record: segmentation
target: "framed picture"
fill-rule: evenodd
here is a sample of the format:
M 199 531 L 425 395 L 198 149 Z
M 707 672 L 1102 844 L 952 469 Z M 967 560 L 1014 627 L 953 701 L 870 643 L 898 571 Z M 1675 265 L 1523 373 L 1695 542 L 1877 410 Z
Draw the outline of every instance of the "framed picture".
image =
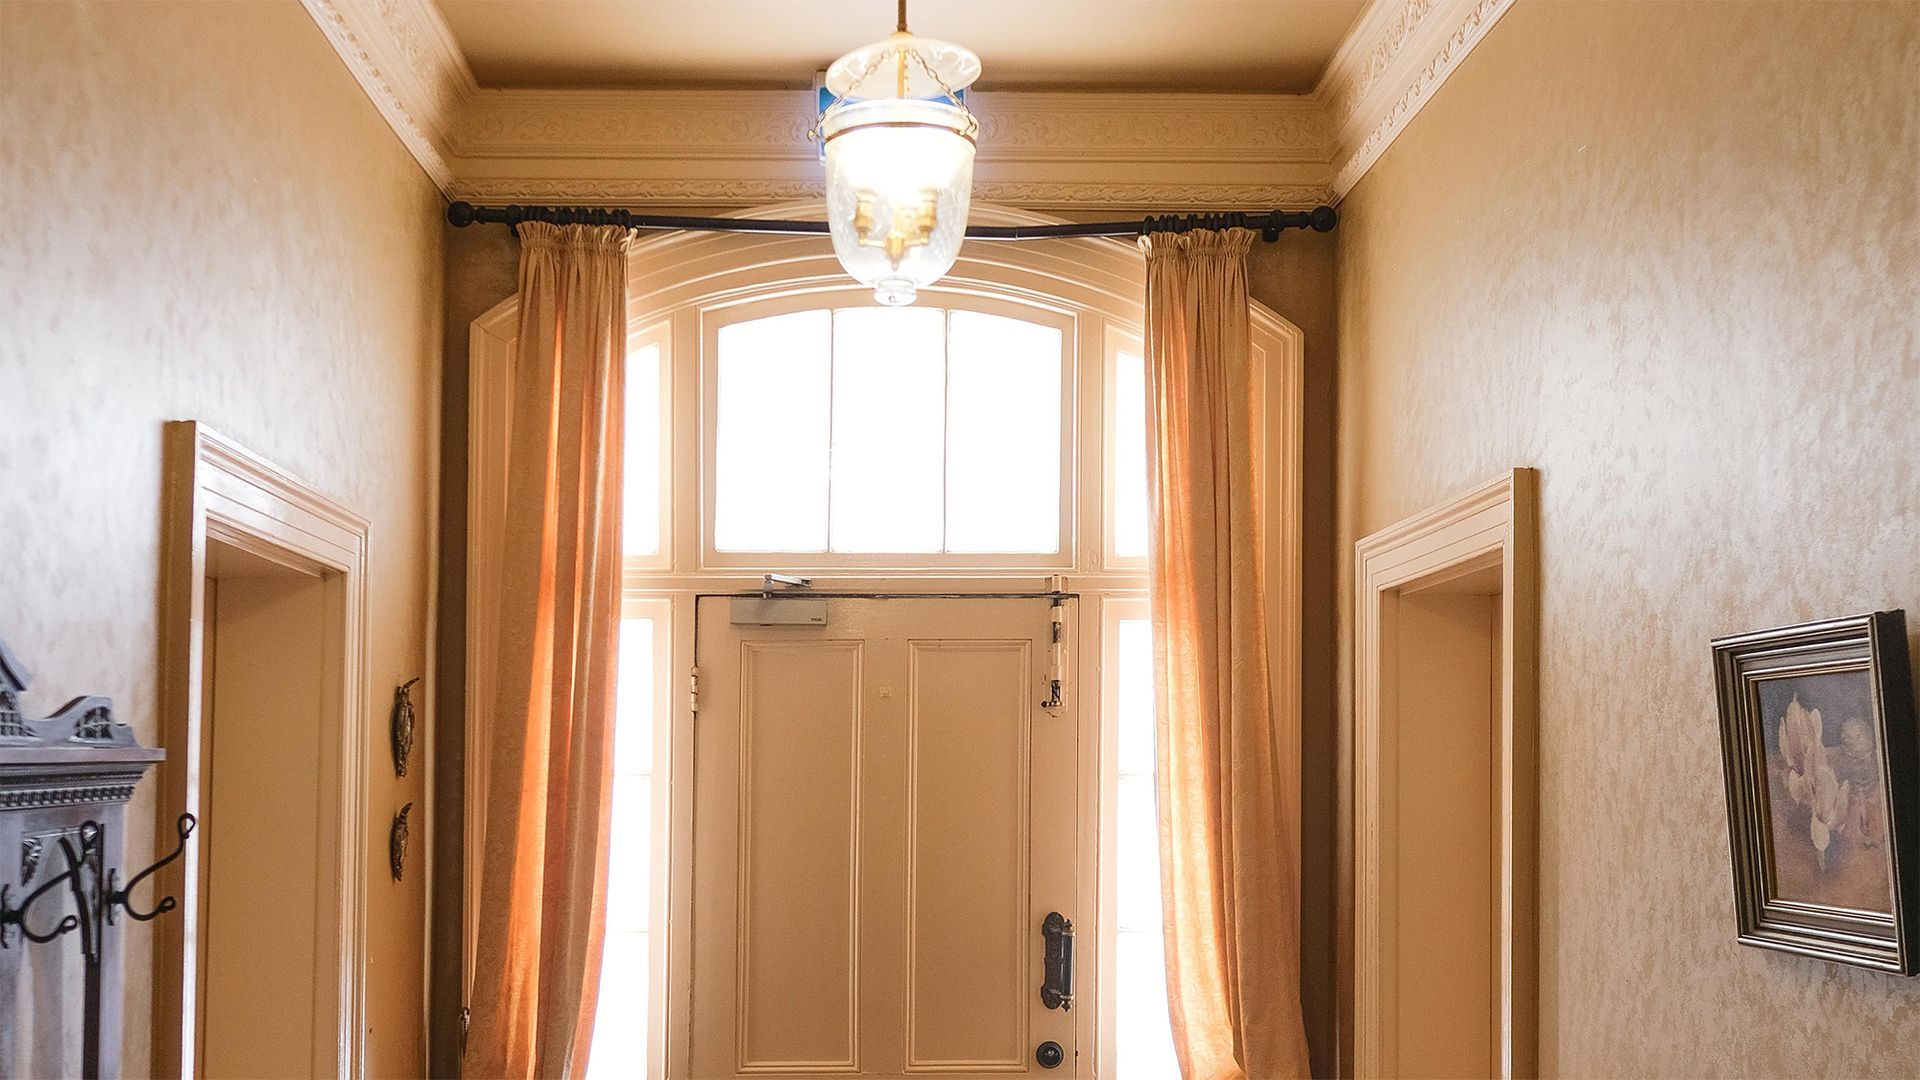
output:
M 1738 939 L 1746 944 L 1904 975 L 1920 974 L 1920 749 L 1903 611 L 1887 611 L 1720 638 L 1713 642 L 1728 807 Z

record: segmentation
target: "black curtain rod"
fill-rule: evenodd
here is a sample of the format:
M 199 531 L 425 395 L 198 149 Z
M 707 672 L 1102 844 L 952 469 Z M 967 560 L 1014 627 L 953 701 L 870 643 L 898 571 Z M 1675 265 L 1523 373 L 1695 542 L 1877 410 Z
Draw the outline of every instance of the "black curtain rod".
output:
M 1044 225 L 969 226 L 964 236 L 973 240 L 1015 241 L 1093 237 L 1135 237 L 1152 233 L 1185 232 L 1194 229 L 1248 228 L 1258 230 L 1264 240 L 1275 241 L 1285 229 L 1307 229 L 1325 233 L 1336 227 L 1338 216 L 1333 207 L 1323 205 L 1308 211 L 1222 212 L 1159 215 L 1138 220 Z M 448 205 L 447 221 L 455 227 L 493 223 L 514 225 L 527 220 L 561 224 L 611 225 L 644 230 L 682 230 L 770 234 L 829 234 L 827 221 L 688 216 L 638 213 L 627 210 L 595 207 L 521 206 L 485 207 L 458 200 Z

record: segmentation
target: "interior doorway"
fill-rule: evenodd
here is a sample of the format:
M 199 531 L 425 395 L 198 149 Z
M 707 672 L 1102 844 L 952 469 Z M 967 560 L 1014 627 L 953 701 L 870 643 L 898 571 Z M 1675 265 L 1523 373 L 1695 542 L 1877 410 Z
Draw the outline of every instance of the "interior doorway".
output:
M 1393 807 L 1388 857 L 1397 989 L 1395 1056 L 1408 1076 L 1495 1076 L 1498 1071 L 1498 998 L 1494 975 L 1498 960 L 1495 785 L 1500 705 L 1500 579 L 1496 564 L 1447 581 L 1399 589 L 1396 640 L 1399 723 L 1392 785 L 1382 803 Z
M 1355 654 L 1353 930 L 1354 934 L 1352 1075 L 1385 1077 L 1531 1076 L 1535 1060 L 1534 1001 L 1534 479 L 1531 470 L 1516 470 L 1491 483 L 1359 542 Z
M 1043 990 L 1071 993 L 1072 937 L 1048 933 L 1049 915 L 1078 918 L 1079 720 L 1049 663 L 1056 636 L 1071 633 L 1072 599 L 980 595 L 967 597 L 774 599 L 703 597 L 699 605 L 693 857 L 692 1077 L 843 1073 L 882 1077 L 924 1073 L 1080 1075 L 1074 1014 Z
M 168 423 L 168 511 L 163 583 L 162 742 L 170 751 L 161 771 L 162 822 L 190 812 L 201 824 L 182 859 L 161 871 L 159 889 L 179 898 L 179 917 L 154 924 L 153 1058 L 156 1076 L 361 1076 L 365 981 L 366 733 L 369 725 L 366 661 L 368 520 L 195 421 Z
M 337 981 L 334 961 L 318 936 L 325 897 L 321 778 L 332 772 L 326 766 L 327 731 L 340 723 L 338 694 L 329 694 L 329 669 L 338 666 L 338 581 L 292 559 L 277 560 L 218 540 L 208 542 L 203 631 L 201 819 L 195 1020 L 197 1073 L 205 1077 L 315 1076 L 333 1067 L 335 1009 L 326 994 Z

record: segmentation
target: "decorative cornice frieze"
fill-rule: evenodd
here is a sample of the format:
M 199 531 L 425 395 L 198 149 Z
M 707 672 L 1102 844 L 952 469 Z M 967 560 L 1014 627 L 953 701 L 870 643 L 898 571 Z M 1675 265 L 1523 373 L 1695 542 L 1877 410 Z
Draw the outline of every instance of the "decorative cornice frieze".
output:
M 1321 184 L 1210 183 L 1125 183 L 1074 181 L 988 181 L 976 182 L 975 198 L 1003 205 L 1040 210 L 1095 208 L 1115 211 L 1177 208 L 1199 210 L 1260 208 L 1307 209 L 1327 203 L 1330 192 Z
M 1330 115 L 1343 121 L 1355 112 L 1358 102 L 1377 84 L 1406 44 L 1408 38 L 1433 10 L 1435 0 L 1377 0 L 1356 21 L 1322 75 L 1316 94 Z
M 123 803 L 129 801 L 135 788 L 135 783 L 110 781 L 77 786 L 12 789 L 0 792 L 0 809 L 39 808 L 94 803 Z
M 427 0 L 300 0 L 383 117 L 439 188 L 446 191 L 454 176 L 448 161 L 456 119 L 465 99 L 477 89 L 477 83 L 437 8 Z
M 1199 209 L 1306 206 L 1343 196 L 1514 0 L 1375 0 L 1349 33 L 1314 92 L 1308 95 L 982 91 L 970 99 L 983 124 L 976 198 L 1034 209 L 1172 207 Z M 815 111 L 807 93 L 795 91 L 575 90 L 479 89 L 431 0 L 301 0 L 378 108 L 444 193 L 473 201 L 620 203 L 625 205 L 744 206 L 819 195 L 817 149 L 806 139 Z
M 498 159 L 733 160 L 812 161 L 817 155 L 807 136 L 816 114 L 805 93 L 793 91 L 566 90 L 482 90 L 467 99 L 457 142 L 457 157 L 473 162 Z
M 1515 0 L 1375 0 L 1337 51 L 1313 96 L 1323 104 L 1333 135 L 1333 172 L 1330 185 L 1336 200 L 1351 189 Z
M 812 161 L 818 156 L 807 136 L 816 116 L 808 96 L 792 91 L 570 90 L 480 90 L 468 100 L 456 145 L 457 157 L 468 160 L 577 158 L 684 161 L 690 159 Z M 1321 109 L 1304 97 L 1284 95 L 980 92 L 969 99 L 982 124 L 980 160 L 1030 163 L 1115 161 L 1255 165 L 1326 162 L 1329 141 Z
M 457 181 L 449 193 L 454 198 L 480 203 L 559 204 L 641 206 L 650 205 L 675 206 L 741 207 L 821 197 L 825 184 L 813 180 L 644 178 L 618 179 L 513 177 Z
M 982 122 L 980 161 L 1061 162 L 1161 162 L 1196 165 L 1217 164 L 1250 166 L 1325 162 L 1329 143 L 1322 110 L 1304 96 L 1272 94 L 1045 92 L 982 92 L 972 95 L 969 103 Z
M 824 185 L 818 180 L 641 178 L 604 180 L 557 178 L 515 178 L 457 182 L 450 192 L 451 197 L 479 203 L 736 208 L 822 197 Z M 973 193 L 975 201 L 1036 210 L 1097 209 L 1117 212 L 1175 207 L 1198 210 L 1259 208 L 1306 209 L 1327 203 L 1331 193 L 1321 184 L 1143 183 L 1065 181 L 976 180 Z

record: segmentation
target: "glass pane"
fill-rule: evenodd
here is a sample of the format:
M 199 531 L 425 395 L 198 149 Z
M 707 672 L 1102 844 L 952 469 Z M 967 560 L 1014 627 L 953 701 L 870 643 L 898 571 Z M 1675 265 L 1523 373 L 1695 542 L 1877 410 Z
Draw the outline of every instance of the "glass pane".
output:
M 1167 1006 L 1163 940 L 1158 930 L 1118 934 L 1116 1025 L 1116 1076 L 1128 1080 L 1176 1080 L 1180 1075 L 1172 1044 L 1170 1019 Z
M 944 313 L 937 309 L 892 309 L 878 307 L 835 311 L 832 395 L 831 550 L 839 552 L 938 552 L 942 537 L 942 493 L 939 480 L 943 453 Z
M 588 1064 L 589 1080 L 612 1080 L 649 1075 L 648 1046 L 650 985 L 649 936 L 645 933 L 608 932 L 604 940 L 600 988 Z
M 1112 439 L 1114 458 L 1114 489 L 1111 493 L 1113 530 L 1112 549 L 1117 557 L 1142 558 L 1148 553 L 1148 524 L 1145 367 L 1143 357 L 1136 353 L 1122 351 L 1116 354 L 1113 372 L 1114 408 Z
M 1118 770 L 1121 774 L 1153 774 L 1156 764 L 1155 735 L 1155 707 L 1151 623 L 1145 619 L 1124 619 L 1118 624 L 1115 654 L 1117 692 Z
M 661 349 L 656 343 L 628 353 L 625 377 L 625 437 L 623 471 L 623 552 L 628 555 L 654 555 L 660 550 L 661 466 L 660 443 L 662 423 L 660 388 Z
M 1062 334 L 1055 328 L 992 315 L 955 311 L 950 317 L 947 401 L 946 550 L 956 552 L 1057 553 L 1060 539 Z
M 622 621 L 619 638 L 619 665 L 617 674 L 614 767 L 616 774 L 644 774 L 650 772 L 656 724 L 654 620 L 646 618 L 629 618 Z
M 1154 779 L 1150 776 L 1123 776 L 1118 779 L 1117 894 L 1118 928 L 1123 931 L 1155 928 L 1161 925 L 1160 869 Z
M 830 393 L 830 313 L 821 309 L 723 326 L 718 333 L 717 392 L 715 548 L 724 551 L 822 551 L 826 548 Z
M 616 930 L 642 932 L 649 930 L 651 901 L 651 805 L 653 794 L 651 778 L 643 774 L 615 777 L 612 796 L 608 874 L 607 925 L 609 933 Z

